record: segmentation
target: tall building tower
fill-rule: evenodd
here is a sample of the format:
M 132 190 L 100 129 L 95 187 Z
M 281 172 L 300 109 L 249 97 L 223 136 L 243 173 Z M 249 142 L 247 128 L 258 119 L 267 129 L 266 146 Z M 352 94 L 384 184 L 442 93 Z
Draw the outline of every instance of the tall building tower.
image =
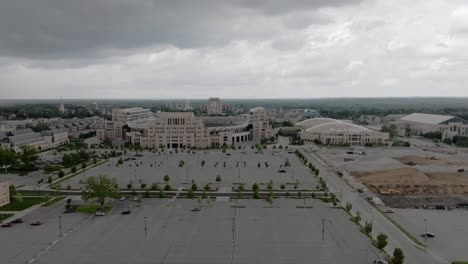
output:
M 208 115 L 221 115 L 222 113 L 222 104 L 220 98 L 209 98 L 207 106 L 207 111 Z
M 262 138 L 266 138 L 270 137 L 274 134 L 273 133 L 272 129 L 269 124 L 268 113 L 263 107 L 259 107 L 252 109 L 250 112 L 250 122 L 252 125 L 252 136 L 253 140 L 258 141 L 262 139 Z
M 65 113 L 65 107 L 63 101 L 63 99 L 61 99 L 58 109 L 60 114 L 61 112 L 61 114 Z

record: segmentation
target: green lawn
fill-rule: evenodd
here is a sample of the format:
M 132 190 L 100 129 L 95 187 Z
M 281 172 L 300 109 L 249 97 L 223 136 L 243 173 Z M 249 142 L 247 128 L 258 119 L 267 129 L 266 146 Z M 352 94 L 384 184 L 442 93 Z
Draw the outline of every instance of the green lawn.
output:
M 77 212 L 84 213 L 93 214 L 99 209 L 99 205 L 95 204 L 83 204 L 85 205 L 81 205 L 74 211 Z M 106 213 L 110 211 L 113 207 L 113 205 L 105 205 L 104 208 L 104 210 Z
M 451 262 L 451 264 L 468 264 L 468 262 Z
M 14 214 L 0 214 L 0 222 L 3 221 L 3 220 L 8 218 L 12 216 Z
M 52 199 L 51 198 L 50 200 L 41 206 L 45 207 L 53 205 L 62 200 L 65 199 L 65 196 L 61 196 L 63 197 L 56 197 Z
M 45 198 L 41 197 L 23 197 L 23 201 L 19 202 L 18 201 L 12 202 L 8 204 L 1 207 L 0 206 L 0 211 L 21 211 L 30 207 L 36 204 L 37 204 L 41 203 L 45 201 Z

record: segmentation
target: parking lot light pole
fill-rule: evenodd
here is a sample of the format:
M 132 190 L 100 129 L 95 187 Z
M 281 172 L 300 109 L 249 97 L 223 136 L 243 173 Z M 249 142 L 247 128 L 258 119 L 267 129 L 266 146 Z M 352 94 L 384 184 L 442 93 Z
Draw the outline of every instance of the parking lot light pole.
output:
M 59 227 L 58 225 L 59 229 L 59 237 L 62 238 L 62 225 L 61 220 L 62 216 L 60 215 L 58 216 L 59 220 Z
M 427 227 L 427 220 L 429 219 L 425 218 L 424 217 L 425 227 L 425 232 L 427 237 L 428 228 Z
M 144 220 L 144 225 L 145 239 L 147 236 L 147 218 L 145 215 Z

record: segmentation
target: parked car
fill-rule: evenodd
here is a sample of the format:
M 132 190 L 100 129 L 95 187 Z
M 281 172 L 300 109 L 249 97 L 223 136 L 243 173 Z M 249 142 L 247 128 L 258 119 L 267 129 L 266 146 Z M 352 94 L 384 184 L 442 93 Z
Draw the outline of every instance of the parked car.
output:
M 95 215 L 98 216 L 104 216 L 107 214 L 103 211 L 96 211 Z
M 124 211 L 120 214 L 125 215 L 131 214 L 131 211 L 129 210 L 125 210 L 127 211 Z
M 282 170 L 277 171 L 280 173 L 286 173 L 286 170 L 280 169 Z
M 392 209 L 388 209 L 384 212 L 389 213 L 393 213 L 396 212 Z
M 336 172 L 339 176 L 343 176 L 343 172 L 339 171 L 336 171 Z
M 435 235 L 432 233 L 426 232 L 428 233 L 425 233 L 421 234 L 422 237 L 427 238 L 435 238 Z
M 138 197 L 136 196 L 135 195 L 132 199 L 132 201 L 138 201 Z
M 466 171 L 462 168 L 458 169 L 458 172 L 462 172 Z
M 18 219 L 15 219 L 11 222 L 14 224 L 23 223 L 23 220 L 20 218 L 16 218 Z
M 193 211 L 197 211 L 195 212 L 202 210 L 200 208 L 196 207 L 191 210 Z
M 38 221 L 35 221 L 30 224 L 32 226 L 38 226 L 42 225 L 42 222 Z
M 1 225 L 2 228 L 7 227 L 11 227 L 14 225 L 10 222 L 6 223 L 5 223 Z
M 388 262 L 383 260 L 374 260 L 373 263 L 376 264 L 388 264 Z
M 123 201 L 127 199 L 125 198 L 127 197 L 123 196 L 118 199 L 121 201 Z

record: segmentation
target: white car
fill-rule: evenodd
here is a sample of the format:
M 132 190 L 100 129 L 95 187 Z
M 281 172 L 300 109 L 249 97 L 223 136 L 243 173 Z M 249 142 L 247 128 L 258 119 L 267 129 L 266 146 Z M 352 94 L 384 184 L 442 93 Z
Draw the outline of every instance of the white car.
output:
M 388 264 L 388 262 L 383 260 L 374 260 L 374 262 L 372 263 L 377 264 Z
M 138 196 L 137 198 L 136 196 L 131 199 L 134 201 L 138 201 Z
M 98 216 L 104 216 L 107 214 L 103 211 L 96 211 L 95 215 Z
M 127 199 L 125 198 L 127 197 L 123 196 L 118 199 L 121 201 L 123 201 Z

